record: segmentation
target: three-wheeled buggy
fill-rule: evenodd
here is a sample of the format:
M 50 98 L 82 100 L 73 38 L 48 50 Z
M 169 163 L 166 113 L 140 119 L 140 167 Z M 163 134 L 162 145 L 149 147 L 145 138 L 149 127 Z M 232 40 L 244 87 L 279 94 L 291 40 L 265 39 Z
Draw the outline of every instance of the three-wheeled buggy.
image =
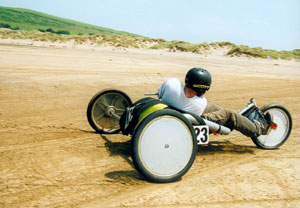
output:
M 195 115 L 190 114 L 160 103 L 156 102 L 144 109 L 143 108 L 142 116 L 135 113 L 142 102 L 134 105 L 127 94 L 117 89 L 106 89 L 98 93 L 90 100 L 87 110 L 87 116 L 89 123 L 94 130 L 101 134 L 114 134 L 120 132 L 132 135 L 131 143 L 132 145 L 132 158 L 135 168 L 148 180 L 155 182 L 170 182 L 175 181 L 182 177 L 190 168 L 194 161 L 197 150 L 197 145 L 206 144 L 209 142 L 209 137 L 210 133 L 218 133 L 223 135 L 227 135 L 232 131 L 229 128 L 207 120 Z M 267 135 L 251 138 L 257 147 L 264 149 L 275 149 L 282 145 L 289 137 L 292 127 L 292 119 L 290 114 L 286 108 L 278 104 L 271 104 L 260 109 L 262 113 L 270 112 L 273 116 L 273 122 L 271 125 L 272 131 Z M 248 105 L 243 109 L 238 112 L 245 116 L 258 107 L 253 99 L 250 99 Z M 130 131 L 127 130 L 131 127 Z

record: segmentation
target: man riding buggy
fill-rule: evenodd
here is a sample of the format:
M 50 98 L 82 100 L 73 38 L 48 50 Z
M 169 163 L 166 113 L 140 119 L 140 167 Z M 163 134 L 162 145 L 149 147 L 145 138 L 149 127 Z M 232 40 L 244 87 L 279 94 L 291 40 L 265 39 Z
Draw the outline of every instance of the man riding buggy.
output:
M 211 74 L 206 70 L 202 68 L 192 68 L 186 73 L 185 80 L 185 85 L 182 85 L 178 79 L 172 78 L 167 80 L 158 88 L 158 92 L 154 93 L 160 99 L 156 99 L 149 97 L 143 98 L 133 103 L 127 94 L 117 89 L 108 89 L 98 92 L 90 101 L 88 105 L 87 112 L 88 121 L 93 129 L 102 134 L 113 134 L 121 131 L 125 135 L 132 135 L 131 140 L 132 159 L 134 166 L 147 180 L 155 182 L 170 182 L 178 180 L 189 170 L 193 163 L 197 152 L 197 145 L 209 144 L 209 133 L 229 134 L 234 129 L 251 138 L 257 147 L 264 149 L 275 149 L 281 146 L 288 138 L 291 132 L 292 126 L 292 119 L 290 114 L 286 108 L 279 104 L 271 104 L 259 109 L 252 97 L 246 107 L 239 111 L 227 110 L 211 103 L 208 104 L 204 95 L 210 88 L 212 81 Z
M 158 89 L 158 93 L 159 97 L 164 103 L 182 110 L 188 112 L 201 116 L 201 115 L 206 119 L 239 131 L 243 134 L 250 137 L 255 137 L 268 134 L 270 130 L 270 125 L 272 122 L 272 115 L 268 111 L 265 115 L 259 111 L 255 111 L 246 117 L 233 110 L 225 110 L 213 104 L 207 104 L 207 101 L 204 95 L 209 89 L 212 81 L 211 74 L 206 69 L 200 68 L 192 68 L 187 73 L 185 77 L 185 87 L 180 83 L 178 79 L 170 79 L 163 83 Z

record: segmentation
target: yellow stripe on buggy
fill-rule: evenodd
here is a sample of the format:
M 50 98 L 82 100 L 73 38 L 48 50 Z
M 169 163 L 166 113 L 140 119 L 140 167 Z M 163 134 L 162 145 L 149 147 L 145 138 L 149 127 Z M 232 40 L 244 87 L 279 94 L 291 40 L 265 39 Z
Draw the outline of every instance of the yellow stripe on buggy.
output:
M 162 103 L 158 103 L 158 104 L 151 106 L 142 112 L 139 116 L 139 121 L 140 121 L 146 117 L 146 116 L 155 111 L 161 110 L 168 107 L 168 105 Z

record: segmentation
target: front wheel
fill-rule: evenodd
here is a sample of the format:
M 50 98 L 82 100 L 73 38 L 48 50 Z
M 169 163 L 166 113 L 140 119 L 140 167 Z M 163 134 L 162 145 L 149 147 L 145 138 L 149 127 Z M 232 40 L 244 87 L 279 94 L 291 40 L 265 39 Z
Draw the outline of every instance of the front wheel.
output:
M 291 116 L 289 112 L 286 108 L 281 105 L 276 104 L 272 104 L 264 107 L 260 110 L 264 113 L 268 112 L 273 115 L 273 121 L 277 126 L 278 127 L 272 129 L 268 135 L 263 135 L 256 137 L 251 138 L 256 145 L 256 146 L 263 149 L 275 149 L 279 147 L 284 144 L 284 143 L 288 138 L 291 132 L 292 126 L 292 120 Z
M 164 109 L 152 113 L 142 120 L 137 126 L 132 138 L 132 159 L 137 170 L 149 181 L 163 183 L 176 181 L 184 175 L 191 167 L 194 161 L 197 149 L 197 143 L 195 133 L 193 128 L 189 121 L 180 113 L 176 111 L 168 109 Z

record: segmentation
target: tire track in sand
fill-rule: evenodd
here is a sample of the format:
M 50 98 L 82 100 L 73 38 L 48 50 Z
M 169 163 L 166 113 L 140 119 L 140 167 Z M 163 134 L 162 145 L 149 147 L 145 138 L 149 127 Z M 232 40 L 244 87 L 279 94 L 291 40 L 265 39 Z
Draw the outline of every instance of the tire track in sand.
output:
M 118 196 L 113 196 L 106 200 L 101 199 L 97 199 L 92 202 L 85 204 L 84 204 L 80 207 L 85 207 L 89 208 L 96 207 L 114 207 L 123 206 L 119 204 L 114 204 L 116 203 L 120 203 L 129 199 L 133 197 L 137 197 L 145 194 L 146 193 L 154 191 L 166 187 L 171 189 L 178 185 L 179 182 L 174 182 L 176 183 L 162 184 L 148 183 L 145 187 L 141 188 L 140 186 L 138 190 L 137 190 L 127 193 L 122 194 L 124 195 Z M 250 157 L 244 158 L 239 159 L 235 161 L 234 162 L 230 161 L 220 166 L 214 167 L 209 168 L 204 171 L 198 172 L 191 175 L 191 174 L 187 177 L 184 178 L 184 182 L 188 184 L 188 183 L 193 181 L 194 178 L 217 172 L 227 168 L 235 167 L 239 165 L 241 165 L 253 160 L 256 157 L 251 155 Z
M 188 206 L 189 207 L 194 207 L 196 203 L 191 202 L 191 203 L 185 201 L 178 203 L 161 203 L 158 205 L 147 205 L 147 199 L 151 202 L 151 194 L 158 191 L 163 194 L 164 190 L 176 190 L 177 187 L 183 185 L 189 186 L 191 184 L 198 178 L 209 175 L 215 174 L 229 169 L 233 169 L 240 166 L 245 165 L 249 163 L 255 163 L 262 167 L 264 172 L 268 167 L 263 167 L 265 165 L 260 162 L 268 152 L 263 150 L 261 151 L 257 150 L 254 155 L 248 155 L 242 158 L 238 158 L 233 161 L 230 160 L 221 165 L 216 165 L 208 168 L 204 170 L 199 170 L 196 166 L 196 171 L 192 171 L 192 173 L 188 173 L 184 178 L 184 179 L 178 182 L 167 184 L 158 184 L 150 183 L 146 182 L 145 186 L 141 187 L 140 185 L 135 191 L 128 192 L 124 192 L 120 195 L 111 196 L 110 198 L 106 199 L 96 199 L 87 203 L 81 205 L 80 207 L 118 207 L 122 206 L 129 207 L 182 207 Z M 246 199 L 244 200 L 234 199 L 230 201 L 223 200 L 208 202 L 207 201 L 201 202 L 201 206 L 197 205 L 196 207 L 220 206 L 241 205 L 250 205 L 248 206 L 264 203 L 296 203 L 300 202 L 300 197 L 296 197 L 289 193 L 286 186 L 286 182 L 279 175 L 274 173 L 274 170 L 266 170 L 273 173 L 277 184 L 281 187 L 283 187 L 283 191 L 287 194 L 281 198 L 267 198 L 250 200 Z M 236 178 L 237 183 L 238 182 L 239 178 Z M 134 202 L 134 199 L 137 199 L 137 202 Z M 238 189 L 239 185 L 234 189 Z M 297 146 L 292 149 L 297 149 Z M 146 201 L 143 201 L 144 198 Z

